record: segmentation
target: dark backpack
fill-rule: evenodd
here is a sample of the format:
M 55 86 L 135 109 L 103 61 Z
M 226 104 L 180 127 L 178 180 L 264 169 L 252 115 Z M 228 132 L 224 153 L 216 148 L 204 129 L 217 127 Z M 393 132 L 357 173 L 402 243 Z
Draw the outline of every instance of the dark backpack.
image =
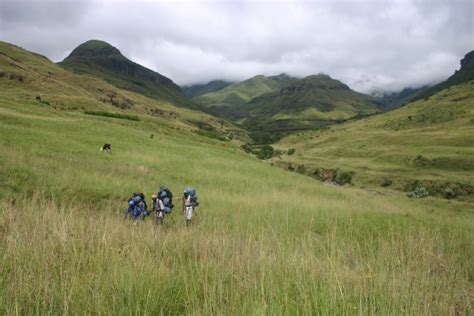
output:
M 144 215 L 147 215 L 147 205 L 146 203 L 144 194 L 140 192 L 141 193 L 134 192 L 132 195 L 128 200 L 129 205 L 128 212 L 132 214 L 135 218 L 136 217 L 140 216 L 143 212 Z
M 162 188 L 158 193 L 158 199 L 160 199 L 163 203 L 165 207 L 171 209 L 174 207 L 173 202 L 173 195 L 171 191 L 167 188 Z

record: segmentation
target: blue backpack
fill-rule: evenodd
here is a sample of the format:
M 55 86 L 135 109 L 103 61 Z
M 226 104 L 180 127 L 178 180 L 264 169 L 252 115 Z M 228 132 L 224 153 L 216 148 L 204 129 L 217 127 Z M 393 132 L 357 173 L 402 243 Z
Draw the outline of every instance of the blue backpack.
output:
M 142 193 L 133 193 L 131 199 L 130 197 L 128 201 L 129 207 L 128 205 L 127 213 L 129 213 L 135 218 L 137 218 L 142 215 L 146 216 L 147 215 L 147 206 L 145 200 L 144 194 Z
M 195 188 L 185 188 L 183 193 L 186 195 L 190 195 L 191 197 L 192 203 L 193 201 L 194 206 L 198 206 L 199 205 L 198 198 Z
M 171 191 L 167 188 L 166 187 L 162 187 L 158 193 L 157 195 L 159 200 L 161 200 L 162 201 L 165 208 L 165 213 L 171 213 L 174 206 L 173 203 L 173 195 Z

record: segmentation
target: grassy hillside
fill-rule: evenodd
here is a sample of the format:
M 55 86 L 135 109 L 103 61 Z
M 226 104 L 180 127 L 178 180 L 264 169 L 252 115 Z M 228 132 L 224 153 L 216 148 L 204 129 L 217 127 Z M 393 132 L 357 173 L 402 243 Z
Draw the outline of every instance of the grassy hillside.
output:
M 91 40 L 80 45 L 72 51 L 70 55 L 58 64 L 65 68 L 81 74 L 88 74 L 105 80 L 109 83 L 119 88 L 135 92 L 160 101 L 170 102 L 177 106 L 183 106 L 195 108 L 194 104 L 184 97 L 179 86 L 178 86 L 170 79 L 160 74 L 131 61 L 122 55 L 118 49 L 105 42 L 96 40 Z
M 70 74 L 46 59 L 1 43 L 0 65 L 2 93 L 0 97 L 0 294 L 0 314 L 167 314 L 224 315 L 333 314 L 337 315 L 386 314 L 472 314 L 474 267 L 473 249 L 474 215 L 465 202 L 437 199 L 413 200 L 401 195 L 378 196 L 359 189 L 326 186 L 308 177 L 275 168 L 246 154 L 233 142 L 224 142 L 192 132 L 191 119 L 214 124 L 206 115 L 160 103 L 160 109 L 178 113 L 176 119 L 148 115 L 147 106 L 158 106 L 155 100 L 120 90 L 94 78 Z M 201 202 L 192 226 L 187 229 L 178 208 L 166 221 L 166 228 L 157 227 L 150 218 L 143 222 L 123 221 L 123 211 L 131 191 L 142 191 L 149 197 L 160 184 L 167 184 L 176 195 L 186 186 L 196 186 Z M 137 116 L 138 120 L 84 114 L 80 108 L 109 110 L 115 106 L 96 99 L 105 87 L 133 101 L 133 109 L 117 110 L 120 114 Z M 102 153 L 98 149 L 106 141 L 113 145 L 113 154 Z
M 117 88 L 103 80 L 87 75 L 74 74 L 51 62 L 45 57 L 27 51 L 8 43 L 0 42 L 0 87 L 2 91 L 0 98 L 6 100 L 13 99 L 19 102 L 25 102 L 39 105 L 45 108 L 59 109 L 65 111 L 101 114 L 119 113 L 125 115 L 146 115 L 145 120 L 150 117 L 157 118 L 160 124 L 206 133 L 210 136 L 214 135 L 243 140 L 247 139 L 245 132 L 228 123 L 201 112 L 176 107 L 174 103 L 163 100 L 152 99 L 139 94 Z
M 53 109 L 33 102 L 3 98 L 0 104 L 0 175 L 2 183 L 0 210 L 0 314 L 86 313 L 119 314 L 316 314 L 469 314 L 472 310 L 473 251 L 472 247 L 473 215 L 462 203 L 437 200 L 415 201 L 402 197 L 375 196 L 363 191 L 322 185 L 310 178 L 269 166 L 244 154 L 230 143 L 224 143 L 156 123 L 103 118 Z M 135 224 L 122 220 L 126 199 L 132 191 L 144 191 L 148 197 L 161 184 L 166 184 L 176 193 L 189 184 L 197 188 L 201 202 L 193 226 L 187 230 L 177 209 L 168 221 L 168 229 L 160 229 L 150 219 Z M 106 140 L 113 144 L 113 154 L 102 154 L 97 148 Z
M 240 108 L 240 116 L 247 118 L 242 125 L 252 132 L 254 140 L 270 143 L 282 135 L 292 132 L 316 128 L 340 122 L 356 116 L 371 114 L 380 112 L 374 100 L 369 96 L 355 92 L 339 81 L 333 79 L 326 75 L 308 76 L 297 81 L 293 84 L 276 92 L 265 94 L 255 98 L 245 106 Z
M 189 98 L 192 98 L 205 94 L 218 91 L 234 83 L 226 81 L 220 80 L 214 80 L 204 84 L 196 84 L 187 86 L 183 86 L 182 89 L 183 93 Z
M 283 74 L 282 75 L 266 77 L 262 75 L 259 75 L 244 81 L 232 84 L 218 91 L 201 95 L 193 99 L 198 103 L 208 108 L 218 110 L 217 108 L 226 106 L 227 107 L 241 106 L 258 96 L 270 92 L 277 91 L 293 82 L 295 79 Z
M 452 190 L 462 198 L 473 200 L 474 194 L 474 107 L 474 81 L 465 84 L 452 87 L 434 95 L 427 100 L 421 100 L 393 111 L 374 116 L 355 122 L 332 127 L 322 130 L 302 133 L 290 136 L 280 141 L 276 146 L 279 150 L 295 149 L 295 154 L 275 159 L 275 163 L 285 167 L 290 163 L 294 166 L 304 165 L 305 173 L 312 174 L 318 169 L 338 168 L 355 173 L 353 181 L 356 185 L 381 189 L 382 185 L 404 191 L 412 190 L 417 186 L 427 187 L 433 194 L 450 196 Z

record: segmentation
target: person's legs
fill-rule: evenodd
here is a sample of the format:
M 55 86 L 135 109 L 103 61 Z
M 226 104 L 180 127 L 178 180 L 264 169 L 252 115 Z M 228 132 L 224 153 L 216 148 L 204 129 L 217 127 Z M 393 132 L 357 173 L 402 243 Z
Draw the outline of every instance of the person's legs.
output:
M 191 222 L 193 213 L 193 207 L 191 206 L 187 206 L 186 209 L 186 223 L 188 226 Z

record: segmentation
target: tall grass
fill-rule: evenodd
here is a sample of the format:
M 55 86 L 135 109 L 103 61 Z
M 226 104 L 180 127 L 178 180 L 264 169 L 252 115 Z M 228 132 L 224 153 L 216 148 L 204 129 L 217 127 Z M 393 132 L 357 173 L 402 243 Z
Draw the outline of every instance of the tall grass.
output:
M 166 230 L 158 227 L 151 221 L 135 222 L 125 221 L 110 208 L 98 212 L 82 208 L 78 205 L 60 205 L 37 196 L 28 201 L 20 201 L 13 205 L 4 202 L 1 207 L 1 270 L 0 313 L 5 314 L 45 314 L 50 313 L 73 314 L 82 313 L 119 314 L 132 312 L 140 314 L 398 314 L 468 314 L 472 312 L 470 286 L 467 279 L 469 240 L 467 232 L 447 232 L 445 227 L 426 227 L 398 217 L 389 221 L 371 219 L 347 214 L 338 218 L 325 213 L 312 222 L 296 224 L 283 234 L 285 223 L 279 218 L 268 213 L 268 223 L 257 215 L 251 229 L 244 234 L 238 228 L 229 230 L 203 211 L 189 230 L 182 221 L 175 219 Z

